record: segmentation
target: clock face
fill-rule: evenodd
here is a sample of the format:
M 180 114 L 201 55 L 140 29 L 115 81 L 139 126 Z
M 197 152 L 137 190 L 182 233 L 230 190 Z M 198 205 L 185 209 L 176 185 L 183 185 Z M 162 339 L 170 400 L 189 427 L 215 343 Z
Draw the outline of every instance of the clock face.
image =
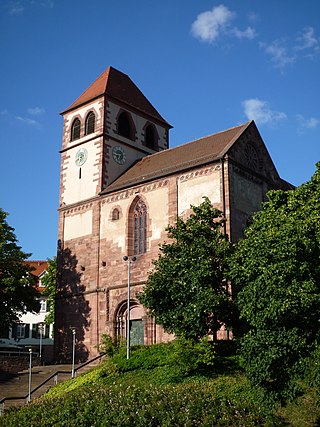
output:
M 76 165 L 80 167 L 81 166 L 86 162 L 88 155 L 88 153 L 86 149 L 84 148 L 80 148 L 77 152 L 75 157 L 75 161 Z
M 126 160 L 126 156 L 125 152 L 123 148 L 119 146 L 114 146 L 112 150 L 112 155 L 115 162 L 121 165 L 123 165 L 124 164 Z

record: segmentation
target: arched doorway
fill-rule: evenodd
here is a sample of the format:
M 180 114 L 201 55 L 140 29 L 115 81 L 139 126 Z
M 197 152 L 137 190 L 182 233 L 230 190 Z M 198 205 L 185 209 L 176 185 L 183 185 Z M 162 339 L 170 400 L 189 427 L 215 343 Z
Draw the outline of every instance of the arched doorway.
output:
M 144 345 L 144 323 L 143 319 L 144 313 L 143 307 L 136 301 L 130 301 L 130 345 Z M 118 308 L 115 321 L 116 327 L 115 334 L 118 340 L 126 339 L 127 335 L 127 301 L 124 301 Z

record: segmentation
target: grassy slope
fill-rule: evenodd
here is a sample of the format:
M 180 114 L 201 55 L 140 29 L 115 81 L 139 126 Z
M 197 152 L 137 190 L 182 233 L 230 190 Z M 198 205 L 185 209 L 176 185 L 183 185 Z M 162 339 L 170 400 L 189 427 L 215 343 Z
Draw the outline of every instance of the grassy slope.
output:
M 120 353 L 91 371 L 73 380 L 68 381 L 52 388 L 45 396 L 30 405 L 19 410 L 13 410 L 0 419 L 0 426 L 24 426 L 78 426 L 192 426 L 282 426 L 286 425 L 299 426 L 316 426 L 316 419 L 320 417 L 320 412 L 315 403 L 317 398 L 310 393 L 302 399 L 285 408 L 279 408 L 273 412 L 262 404 L 262 396 L 256 390 L 252 390 L 245 376 L 237 366 L 234 360 L 225 358 L 218 358 L 213 366 L 205 368 L 201 365 L 194 369 L 185 360 L 177 359 L 174 347 L 170 345 L 159 345 L 136 349 L 128 362 L 125 358 L 124 353 Z

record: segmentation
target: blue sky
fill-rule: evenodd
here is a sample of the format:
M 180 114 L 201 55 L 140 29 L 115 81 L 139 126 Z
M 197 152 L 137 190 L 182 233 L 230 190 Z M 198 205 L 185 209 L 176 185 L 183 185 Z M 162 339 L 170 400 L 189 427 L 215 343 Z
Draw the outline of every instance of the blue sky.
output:
M 1 0 L 0 5 L 0 51 L 1 55 L 0 104 L 0 138 L 2 161 L 0 170 L 1 194 L 0 206 L 9 213 L 8 222 L 15 230 L 18 240 L 24 251 L 33 253 L 32 259 L 45 259 L 55 255 L 57 235 L 57 217 L 62 119 L 59 113 L 67 107 L 110 65 L 128 74 L 165 119 L 174 126 L 170 134 L 171 147 L 254 119 L 281 177 L 297 185 L 309 180 L 320 157 L 320 111 L 319 107 L 320 75 L 320 0 L 234 0 L 217 2 L 204 0 L 120 1 L 90 0 Z

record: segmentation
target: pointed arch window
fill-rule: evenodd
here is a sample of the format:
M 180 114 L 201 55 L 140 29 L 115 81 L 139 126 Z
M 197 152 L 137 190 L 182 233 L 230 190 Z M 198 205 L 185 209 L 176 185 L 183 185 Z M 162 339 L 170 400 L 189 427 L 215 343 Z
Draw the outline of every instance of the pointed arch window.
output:
M 85 124 L 85 135 L 87 135 L 95 132 L 95 115 L 91 110 L 87 116 Z
M 71 141 L 72 141 L 76 140 L 80 138 L 80 132 L 81 124 L 79 119 L 77 117 L 73 122 L 71 130 Z
M 133 211 L 134 228 L 133 232 L 134 242 L 134 255 L 137 255 L 145 253 L 147 248 L 147 243 L 146 239 L 147 235 L 147 209 L 146 205 L 143 200 L 139 199 L 136 204 Z

